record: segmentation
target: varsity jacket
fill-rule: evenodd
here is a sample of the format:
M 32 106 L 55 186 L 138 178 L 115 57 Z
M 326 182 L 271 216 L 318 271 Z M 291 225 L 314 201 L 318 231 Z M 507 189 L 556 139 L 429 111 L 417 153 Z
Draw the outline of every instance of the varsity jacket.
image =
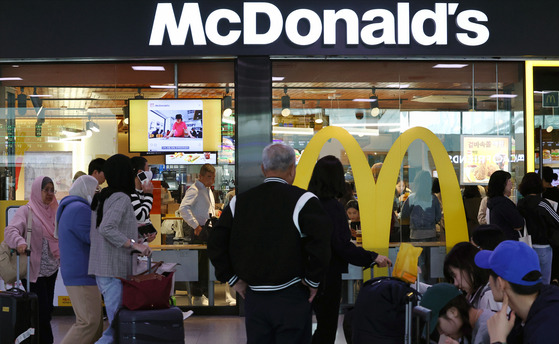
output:
M 304 280 L 309 286 L 317 288 L 329 264 L 331 251 L 330 242 L 332 227 L 331 221 L 315 195 L 302 189 L 288 184 L 281 178 L 267 178 L 264 183 L 234 197 L 223 212 L 217 225 L 210 236 L 207 247 L 209 256 L 214 266 L 217 279 L 233 285 L 241 278 L 254 291 L 275 291 L 287 288 Z

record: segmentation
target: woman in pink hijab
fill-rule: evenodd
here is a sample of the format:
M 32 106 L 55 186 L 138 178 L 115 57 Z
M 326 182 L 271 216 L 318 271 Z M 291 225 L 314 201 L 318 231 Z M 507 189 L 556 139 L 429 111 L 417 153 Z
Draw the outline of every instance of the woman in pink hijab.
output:
M 39 343 L 53 344 L 53 336 L 50 323 L 53 306 L 54 289 L 59 266 L 59 254 L 58 239 L 54 237 L 56 211 L 58 207 L 58 203 L 55 197 L 55 189 L 52 178 L 41 176 L 36 178 L 32 184 L 30 198 L 28 204 L 19 208 L 4 231 L 4 237 L 7 244 L 12 248 L 16 248 L 20 254 L 24 253 L 28 248 L 26 237 L 27 220 L 30 210 L 32 214 L 32 228 L 30 244 L 30 291 L 37 294 L 39 305 Z

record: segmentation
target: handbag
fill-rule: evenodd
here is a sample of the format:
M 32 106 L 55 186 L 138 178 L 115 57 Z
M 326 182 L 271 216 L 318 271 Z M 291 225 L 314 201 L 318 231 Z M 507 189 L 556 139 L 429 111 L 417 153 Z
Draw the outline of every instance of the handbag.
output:
M 171 307 L 169 302 L 173 279 L 173 272 L 161 274 L 156 273 L 157 269 L 162 265 L 162 262 L 158 262 L 149 270 L 155 272 L 143 273 L 132 276 L 128 279 L 121 278 L 123 290 L 122 306 L 130 310 L 144 310 L 165 309 Z M 151 262 L 147 263 L 151 266 Z
M 4 281 L 6 283 L 12 284 L 19 280 L 26 278 L 27 272 L 27 255 L 21 255 L 19 262 L 19 276 L 17 276 L 17 262 L 15 249 L 9 247 L 9 246 L 4 240 L 0 245 L 0 276 Z M 33 215 L 30 206 L 27 217 L 26 234 L 27 252 L 30 253 L 30 241 L 32 229 L 32 219 Z
M 521 235 L 518 240 L 518 241 L 523 242 L 529 246 L 530 247 L 532 247 L 532 242 L 531 235 L 528 234 L 527 229 L 525 224 L 523 234 L 524 234 L 522 237 L 522 232 L 520 232 L 520 236 Z

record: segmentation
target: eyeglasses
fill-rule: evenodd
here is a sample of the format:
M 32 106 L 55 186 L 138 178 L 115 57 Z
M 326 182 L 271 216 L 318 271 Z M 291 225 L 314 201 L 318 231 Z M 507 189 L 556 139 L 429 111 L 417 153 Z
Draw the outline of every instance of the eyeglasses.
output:
M 58 192 L 53 188 L 50 188 L 46 189 L 42 189 L 42 191 L 43 191 L 48 194 L 48 193 L 52 194 L 56 194 Z

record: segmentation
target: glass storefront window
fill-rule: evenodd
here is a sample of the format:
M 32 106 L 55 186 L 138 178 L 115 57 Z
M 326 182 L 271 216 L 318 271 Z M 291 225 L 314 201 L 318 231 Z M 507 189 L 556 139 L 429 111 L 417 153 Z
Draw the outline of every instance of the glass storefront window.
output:
M 511 173 L 515 182 L 519 183 L 524 173 L 524 150 L 523 71 L 519 63 L 411 61 L 294 61 L 275 60 L 273 66 L 273 76 L 277 78 L 273 85 L 273 137 L 294 147 L 301 154 L 315 132 L 326 126 L 338 126 L 347 130 L 360 145 L 370 165 L 383 162 L 390 149 L 399 148 L 407 151 L 401 165 L 399 178 L 411 194 L 419 187 L 413 183 L 415 176 L 426 170 L 432 178 L 447 178 L 451 176 L 439 176 L 429 147 L 418 139 L 408 147 L 393 147 L 397 138 L 409 128 L 425 127 L 434 133 L 446 149 L 461 187 L 472 186 L 486 187 L 491 171 L 503 168 Z M 330 154 L 339 158 L 346 169 L 346 180 L 351 180 L 351 163 L 347 158 L 344 147 L 333 138 L 323 146 L 321 156 Z M 410 234 L 405 221 L 400 220 L 401 230 L 390 239 L 397 242 L 410 240 Z M 444 199 L 442 199 L 443 220 L 437 224 L 434 239 L 444 244 Z M 405 195 L 394 203 L 394 212 L 399 215 Z M 282 111 L 288 104 L 290 109 L 288 117 Z M 432 277 L 442 277 L 441 270 L 433 273 Z M 515 191 L 512 199 L 518 198 Z
M 158 221 L 157 229 L 162 218 L 175 215 L 185 191 L 196 179 L 203 163 L 208 162 L 216 167 L 215 194 L 216 205 L 220 210 L 226 201 L 226 196 L 235 186 L 234 144 L 235 121 L 234 107 L 235 91 L 233 61 L 190 61 L 184 62 L 85 63 L 11 64 L 0 65 L 0 75 L 11 78 L 0 81 L 0 101 L 6 106 L 0 109 L 0 136 L 6 140 L 0 149 L 0 200 L 28 200 L 31 183 L 37 175 L 48 175 L 55 181 L 56 197 L 59 201 L 68 194 L 74 174 L 79 171 L 87 172 L 89 162 L 96 157 L 107 158 L 117 153 L 133 156 L 142 155 L 147 159 L 156 181 L 167 181 L 172 200 L 159 209 L 152 208 L 152 223 Z M 147 140 L 164 140 L 154 124 L 145 124 L 145 131 L 130 133 L 129 126 L 135 119 L 129 108 L 129 99 L 189 99 L 212 100 L 213 107 L 203 116 L 212 116 L 218 124 L 216 148 L 209 152 L 189 152 L 173 151 L 166 154 L 147 154 L 143 151 L 129 151 L 129 136 L 140 135 Z M 225 286 L 217 282 L 213 291 L 214 280 L 203 280 L 202 273 L 198 283 L 191 274 L 187 282 L 183 273 L 177 273 L 177 300 L 179 305 L 191 305 L 189 284 L 201 283 L 205 296 L 215 295 L 214 305 L 231 305 L 231 298 L 225 298 Z M 168 235 L 167 243 L 186 243 L 181 223 L 174 235 Z M 222 118 L 224 104 L 234 110 Z M 198 269 L 198 265 L 181 262 L 184 266 Z M 191 133 L 202 128 L 192 127 Z M 206 258 L 205 270 L 209 269 Z

